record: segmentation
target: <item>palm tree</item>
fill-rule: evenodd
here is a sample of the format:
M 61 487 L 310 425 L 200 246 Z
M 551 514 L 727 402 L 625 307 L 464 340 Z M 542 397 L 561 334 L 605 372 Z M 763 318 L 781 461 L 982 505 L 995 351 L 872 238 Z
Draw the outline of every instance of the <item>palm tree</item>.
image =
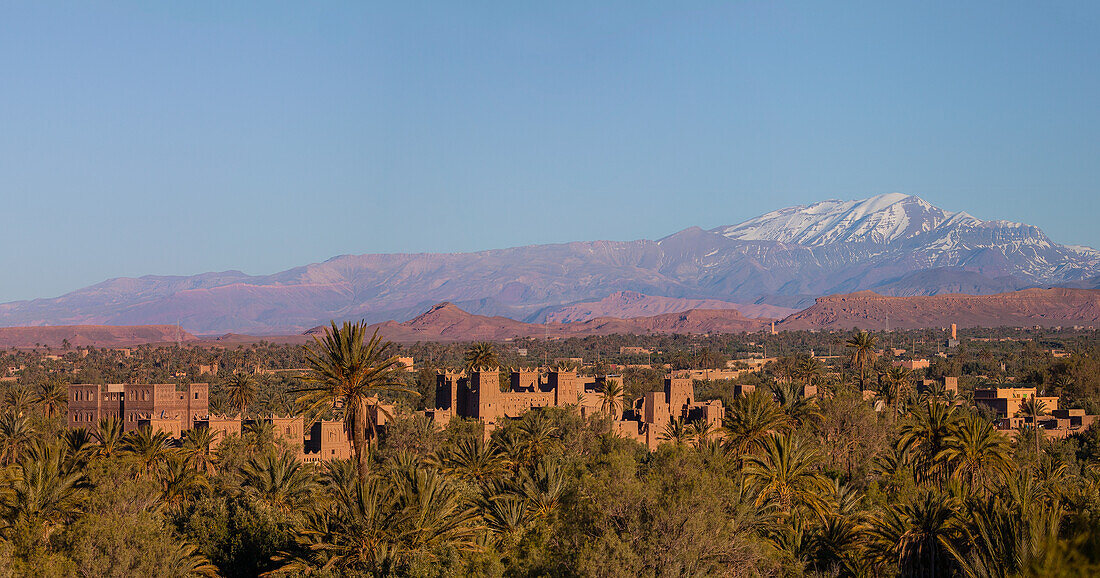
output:
M 890 446 L 883 452 L 874 458 L 871 470 L 874 474 L 881 477 L 883 485 L 889 492 L 895 492 L 901 489 L 907 482 L 913 479 L 912 472 L 913 466 L 908 444 L 896 444 Z
M 815 380 L 824 372 L 821 363 L 809 355 L 799 356 L 795 363 L 792 376 L 803 381 L 804 391 L 812 386 Z
M 763 447 L 769 434 L 787 431 L 792 426 L 790 418 L 771 397 L 759 389 L 735 400 L 727 410 L 722 428 L 725 434 L 725 442 L 730 451 L 737 455 L 754 451 Z
M 245 437 L 247 445 L 251 452 L 262 452 L 272 447 L 275 443 L 275 433 L 273 421 L 267 420 L 254 420 L 249 422 L 245 426 Z
M 302 555 L 296 556 L 283 552 L 276 558 L 286 563 L 278 570 L 293 575 L 306 575 L 317 569 L 326 569 L 341 575 L 389 575 L 397 561 L 393 540 L 394 526 L 394 490 L 391 484 L 375 476 L 369 476 L 367 483 L 352 482 L 345 499 L 334 501 L 334 511 L 307 512 L 305 523 L 296 538 Z
M 877 345 L 877 338 L 862 330 L 855 333 L 848 339 L 844 343 L 845 347 L 851 349 L 850 362 L 859 368 L 860 374 L 860 387 L 866 389 L 866 367 L 874 358 Z
M 1064 516 L 1061 506 L 1044 502 L 1030 472 L 1023 471 L 1008 480 L 1001 491 L 986 500 L 969 500 L 967 522 L 964 527 L 968 549 L 953 548 L 951 552 L 963 575 L 969 578 L 1006 578 L 1023 575 L 1043 575 L 1042 563 L 1059 549 L 1059 531 Z M 1047 572 L 1053 576 L 1059 573 Z
M 865 518 L 859 510 L 862 497 L 859 492 L 833 479 L 828 497 L 828 507 L 819 530 L 813 537 L 813 548 L 816 552 L 816 564 L 819 571 L 828 568 L 841 568 L 845 575 L 867 575 L 858 571 L 859 561 L 859 550 Z
M 953 553 L 963 538 L 962 523 L 958 516 L 959 503 L 957 499 L 931 491 L 923 491 L 913 500 L 887 508 L 883 516 L 873 518 L 867 531 L 870 552 L 880 563 L 897 565 L 900 576 L 912 577 L 935 576 L 948 576 L 953 562 Z
M 308 415 L 315 415 L 324 408 L 342 405 L 344 414 L 344 429 L 352 443 L 359 469 L 360 482 L 365 484 L 368 464 L 366 428 L 370 426 L 372 438 L 376 427 L 368 410 L 369 399 L 384 391 L 397 391 L 418 394 L 404 386 L 401 379 L 404 367 L 395 356 L 388 355 L 392 344 L 382 340 L 377 331 L 367 342 L 365 338 L 366 322 L 351 323 L 347 321 L 339 328 L 333 320 L 323 339 L 315 338 L 314 345 L 306 348 L 306 358 L 311 371 L 304 379 L 314 385 L 298 391 L 304 392 L 298 401 Z
M 1040 430 L 1038 422 L 1038 417 L 1047 414 L 1047 408 L 1044 401 L 1033 395 L 1032 397 L 1024 400 L 1021 405 L 1020 412 L 1027 416 L 1031 417 L 1031 421 L 1035 436 L 1036 456 L 1038 457 L 1040 446 Z
M 171 554 L 173 561 L 170 567 L 180 570 L 185 576 L 199 576 L 211 578 L 217 578 L 220 574 L 218 568 L 211 563 L 206 557 L 202 555 L 194 545 L 183 542 L 177 542 L 174 546 Z
M 948 445 L 947 439 L 956 434 L 959 417 L 956 413 L 957 406 L 932 401 L 925 404 L 911 414 L 913 419 L 904 421 L 900 428 L 900 446 L 911 446 L 914 453 L 914 472 L 921 478 L 937 479 L 942 476 L 945 456 L 943 451 Z
M 169 455 L 158 467 L 158 480 L 161 486 L 161 501 L 169 508 L 176 511 L 190 497 L 202 489 L 211 487 L 204 475 L 192 467 L 188 460 L 178 455 Z
M 452 482 L 433 468 L 413 468 L 398 470 L 390 481 L 370 474 L 366 484 L 354 483 L 347 498 L 334 503 L 333 510 L 309 513 L 297 538 L 302 555 L 295 556 L 284 553 L 277 558 L 286 563 L 280 571 L 304 574 L 317 569 L 341 575 L 394 575 L 410 565 L 434 564 L 443 546 L 461 552 L 478 550 L 477 536 L 482 528 L 475 509 Z
M 702 445 L 709 441 L 709 439 L 713 432 L 712 424 L 704 419 L 698 419 L 691 422 L 688 427 L 689 437 L 695 440 L 696 445 Z
M 782 409 L 796 425 L 822 418 L 815 399 L 804 396 L 804 387 L 795 380 L 790 381 L 776 381 L 768 385 L 770 390 Z
M 123 424 L 118 418 L 111 416 L 99 418 L 96 430 L 92 433 L 99 446 L 96 452 L 99 456 L 109 457 L 113 455 L 122 443 L 124 432 Z
M 304 468 L 294 455 L 289 452 L 276 453 L 270 450 L 252 458 L 241 469 L 244 478 L 242 484 L 247 494 L 284 513 L 289 514 L 307 505 L 311 502 L 316 483 L 312 474 Z
M 184 435 L 181 452 L 194 469 L 204 474 L 214 473 L 214 459 L 213 448 L 217 433 L 207 427 L 189 429 Z
M 549 419 L 544 412 L 534 411 L 527 414 L 521 421 L 519 425 L 521 452 L 521 465 L 532 467 L 539 462 L 548 451 L 558 435 L 559 429 Z
M 752 454 L 745 456 L 743 471 L 747 482 L 758 487 L 757 507 L 772 503 L 783 515 L 790 515 L 796 507 L 805 507 L 817 514 L 823 513 L 826 506 L 823 497 L 827 495 L 831 484 L 817 469 L 819 459 L 815 448 L 794 435 L 788 434 L 771 434 L 764 442 L 763 451 L 760 455 Z
M 251 376 L 243 372 L 237 372 L 230 378 L 226 384 L 226 388 L 228 392 L 230 403 L 239 413 L 243 420 L 246 416 L 247 407 L 256 399 L 257 388 Z
M 692 437 L 692 433 L 682 419 L 674 416 L 665 426 L 659 437 L 660 440 L 673 442 L 677 445 L 683 445 L 689 442 Z
M 525 475 L 522 485 L 522 493 L 527 499 L 531 510 L 536 517 L 547 518 L 555 511 L 566 489 L 566 480 L 560 462 L 543 459 L 533 470 Z
M 439 545 L 443 545 L 460 550 L 473 550 L 476 546 L 474 539 L 478 528 L 475 510 L 452 483 L 432 469 L 420 468 L 406 473 L 403 479 L 398 480 L 395 504 L 398 513 L 396 526 L 399 530 L 399 541 L 412 558 L 433 559 Z
M 504 472 L 507 466 L 505 458 L 493 444 L 484 442 L 479 438 L 468 438 L 461 440 L 443 454 L 439 460 L 443 472 L 471 482 L 481 483 L 493 478 Z
M 35 434 L 28 418 L 10 409 L 0 414 L 0 464 L 5 465 L 18 461 L 25 447 Z
M 30 408 L 34 401 L 34 396 L 26 387 L 20 386 L 16 386 L 7 390 L 5 397 L 5 401 L 7 406 L 10 411 L 21 417 L 25 414 L 27 409 Z
M 1010 445 L 1007 439 L 993 428 L 992 424 L 978 416 L 970 414 L 961 419 L 954 432 L 945 439 L 945 447 L 941 452 L 942 458 L 949 464 L 952 477 L 965 481 L 970 488 L 980 487 L 985 492 L 989 490 L 991 477 L 998 478 L 1009 473 L 1011 466 Z
M 1052 456 L 1045 455 L 1040 457 L 1040 461 L 1034 473 L 1035 479 L 1038 484 L 1043 501 L 1052 505 L 1058 505 L 1068 500 L 1070 488 L 1076 484 L 1069 473 L 1067 464 Z
M 418 468 L 407 472 L 396 480 L 393 505 L 394 511 L 392 527 L 399 557 L 409 561 L 433 562 L 441 545 L 461 551 L 474 551 L 477 547 L 475 539 L 480 528 L 476 511 L 452 482 L 431 468 Z
M 167 433 L 147 427 L 143 427 L 129 433 L 123 438 L 122 451 L 127 454 L 135 456 L 142 463 L 144 470 L 148 473 L 152 473 L 161 462 L 167 459 L 171 452 L 171 439 Z
M 907 395 L 912 374 L 911 370 L 907 368 L 899 366 L 892 366 L 885 372 L 885 378 L 893 398 L 895 413 L 900 412 L 900 400 Z
M 45 415 L 48 419 L 52 419 L 58 414 L 60 410 L 67 402 L 67 387 L 61 380 L 55 379 L 50 379 L 40 385 L 37 393 L 34 399 L 35 403 L 41 406 Z
M 73 465 L 83 465 L 90 454 L 94 453 L 94 445 L 95 439 L 87 429 L 83 428 L 73 428 L 65 431 L 62 438 L 66 446 L 66 454 Z
M 623 388 L 617 380 L 606 378 L 600 395 L 601 405 L 601 410 L 616 419 L 621 417 L 623 404 L 622 400 L 623 392 Z
M 525 497 L 510 493 L 502 493 L 489 496 L 483 496 L 476 501 L 484 523 L 489 530 L 498 536 L 498 543 L 509 544 L 514 543 L 518 537 L 528 528 L 533 518 L 531 514 Z
M 705 370 L 706 379 L 709 381 L 709 371 L 717 366 L 720 360 L 718 354 L 708 346 L 700 349 L 696 356 L 695 362 L 698 368 Z
M 29 538 L 37 543 L 44 543 L 54 531 L 74 519 L 81 511 L 86 497 L 87 481 L 81 470 L 67 468 L 64 448 L 46 444 L 37 444 L 23 454 L 11 472 L 11 478 L 0 506 L 3 511 L 3 519 L 9 523 L 11 528 L 29 533 Z
M 473 343 L 466 351 L 464 357 L 465 365 L 465 369 L 467 373 L 481 369 L 495 367 L 498 365 L 498 357 L 494 345 L 489 342 L 482 341 Z

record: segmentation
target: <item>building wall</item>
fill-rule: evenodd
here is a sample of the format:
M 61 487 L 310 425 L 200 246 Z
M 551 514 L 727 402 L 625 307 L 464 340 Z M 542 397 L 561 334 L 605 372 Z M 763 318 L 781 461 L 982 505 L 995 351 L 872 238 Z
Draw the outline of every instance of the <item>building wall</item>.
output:
M 193 383 L 188 385 L 187 389 L 185 393 L 187 400 L 187 412 L 186 419 L 188 424 L 192 424 L 197 420 L 205 418 L 209 415 L 209 385 L 206 383 Z
M 345 432 L 341 421 L 331 420 L 323 420 L 314 423 L 311 428 L 310 439 L 304 454 L 304 461 L 311 462 L 323 461 L 335 459 L 350 459 L 353 455 L 352 445 Z
M 205 422 L 205 426 L 210 428 L 215 434 L 213 447 L 217 447 L 228 435 L 240 435 L 242 430 L 242 425 L 240 417 L 232 418 L 210 416 Z
M 93 384 L 74 384 L 69 386 L 69 415 L 68 422 L 70 427 L 89 427 L 105 417 L 113 416 L 123 421 L 124 432 L 134 431 L 142 422 L 151 423 L 150 420 L 175 420 L 180 425 L 169 429 L 187 431 L 197 419 L 205 417 L 208 413 L 208 383 L 189 384 L 180 392 L 175 384 L 109 384 L 106 388 Z
M 1059 398 L 1055 397 L 1037 396 L 1037 389 L 1033 387 L 1008 387 L 1006 388 L 976 388 L 974 394 L 974 402 L 993 409 L 1001 417 L 1012 417 L 1019 413 L 1025 401 L 1034 398 L 1044 403 L 1047 411 L 1052 412 L 1058 409 Z
M 465 415 L 466 402 L 468 398 L 468 380 L 463 372 L 446 371 L 437 375 L 436 398 L 435 408 L 456 412 L 460 415 Z
M 83 385 L 70 385 L 68 393 L 67 416 L 67 424 L 69 428 L 78 428 L 83 427 L 89 429 L 93 428 L 98 421 L 100 414 L 101 394 L 99 385 L 81 384 Z
M 554 392 L 539 392 L 507 392 L 500 394 L 499 403 L 500 410 L 499 416 L 511 418 L 518 418 L 531 409 L 541 407 L 549 407 L 554 405 L 555 397 Z
M 670 411 L 674 413 L 680 412 L 685 407 L 693 403 L 694 393 L 691 379 L 687 378 L 666 378 L 664 387 L 666 397 Z
M 522 417 L 526 412 L 539 408 L 557 406 L 577 406 L 582 416 L 596 415 L 602 405 L 600 379 L 590 380 L 577 376 L 576 371 L 549 371 L 544 386 L 535 370 L 521 370 L 510 373 L 509 391 L 501 392 L 498 371 L 476 371 L 467 376 L 461 372 L 444 372 L 437 375 L 436 408 L 429 411 L 436 423 L 442 423 L 456 416 L 479 419 L 487 425 L 487 432 L 502 419 Z M 670 377 L 665 380 L 664 391 L 648 392 L 625 415 L 613 416 L 611 430 L 655 448 L 665 427 L 672 419 L 705 420 L 715 431 L 721 427 L 724 409 L 719 400 L 700 403 L 695 400 L 693 383 L 691 377 Z M 744 386 L 738 391 L 742 394 L 752 391 L 752 386 Z M 618 419 L 626 416 L 635 416 L 630 419 Z M 468 384 L 463 392 L 463 383 Z
M 529 369 L 525 369 L 517 371 L 512 371 L 510 378 L 510 388 L 512 392 L 533 392 L 540 391 L 539 373 L 535 370 Z
M 287 442 L 293 450 L 300 454 L 304 452 L 304 422 L 301 416 L 295 417 L 275 417 L 271 418 L 274 435 L 277 439 L 281 439 Z
M 151 419 L 138 421 L 138 427 L 147 427 L 156 432 L 164 432 L 173 438 L 177 438 L 181 437 L 184 430 L 181 426 L 181 422 L 176 419 L 166 419 L 155 418 Z
M 555 405 L 559 407 L 579 403 L 583 390 L 583 386 L 575 371 L 552 371 L 547 374 L 547 384 L 550 389 L 555 392 Z

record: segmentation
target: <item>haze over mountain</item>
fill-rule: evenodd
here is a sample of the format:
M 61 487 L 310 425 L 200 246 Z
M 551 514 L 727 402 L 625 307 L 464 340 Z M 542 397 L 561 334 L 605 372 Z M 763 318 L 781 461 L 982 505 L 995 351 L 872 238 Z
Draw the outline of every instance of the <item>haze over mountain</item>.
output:
M 659 240 L 573 242 L 454 254 L 384 254 L 346 255 L 270 275 L 252 276 L 236 271 L 181 277 L 152 276 L 114 279 L 55 298 L 0 304 L 0 326 L 99 324 L 122 325 L 177 323 L 193 333 L 293 334 L 333 319 L 406 320 L 445 300 L 475 315 L 497 315 L 523 321 L 542 321 L 578 303 L 600 301 L 622 291 L 680 300 L 686 310 L 695 299 L 802 309 L 824 295 L 869 290 L 885 295 L 990 294 L 1030 287 L 1065 285 L 1088 288 L 1100 274 L 1100 251 L 1057 244 L 1036 227 L 1004 221 L 983 221 L 967 214 L 945 211 L 911 195 L 887 194 L 860 201 L 829 201 L 774 211 L 739 224 L 707 230 L 692 227 Z M 622 318 L 629 307 L 610 308 L 591 313 Z

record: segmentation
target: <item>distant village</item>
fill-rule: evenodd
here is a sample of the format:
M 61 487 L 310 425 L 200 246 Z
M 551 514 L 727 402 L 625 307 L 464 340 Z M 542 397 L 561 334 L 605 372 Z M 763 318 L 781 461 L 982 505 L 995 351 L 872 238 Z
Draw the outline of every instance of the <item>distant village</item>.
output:
M 779 358 L 752 357 L 727 361 L 725 368 L 667 370 L 662 389 L 647 392 L 624 407 L 622 374 L 591 375 L 594 366 L 587 366 L 589 377 L 573 370 L 545 367 L 514 369 L 438 370 L 432 403 L 419 413 L 441 428 L 457 417 L 482 422 L 486 437 L 503 421 L 522 418 L 527 412 L 549 407 L 571 408 L 583 417 L 606 416 L 615 434 L 655 450 L 661 443 L 674 440 L 669 428 L 676 425 L 696 427 L 716 439 L 722 439 L 725 410 L 721 399 L 699 400 L 695 392 L 695 382 L 732 381 L 778 362 Z M 72 384 L 68 386 L 67 424 L 71 428 L 94 428 L 102 419 L 118 419 L 126 432 L 145 427 L 179 439 L 189 429 L 206 428 L 215 433 L 215 445 L 230 434 L 238 436 L 255 422 L 270 423 L 275 436 L 289 445 L 303 462 L 350 458 L 354 450 L 342 420 L 322 419 L 307 423 L 302 415 L 291 415 L 245 418 L 240 415 L 215 415 L 209 409 L 209 383 L 165 384 Z M 1089 427 L 1098 418 L 1082 409 L 1061 408 L 1058 396 L 1043 396 L 1033 384 L 1007 384 L 973 389 L 972 403 L 994 414 L 996 428 L 1012 438 L 1022 428 L 1037 423 L 1047 437 L 1062 438 Z M 387 421 L 397 412 L 394 406 L 375 397 L 363 402 L 375 435 L 385 435 Z M 919 394 L 937 393 L 960 404 L 958 376 L 945 376 L 939 381 L 924 379 L 914 386 Z M 890 358 L 891 365 L 911 372 L 930 368 L 930 359 L 905 358 L 905 349 L 876 350 L 875 355 Z M 255 375 L 304 374 L 303 368 L 267 369 L 257 366 L 250 371 Z M 879 411 L 888 410 L 877 391 L 865 388 L 862 396 Z M 955 324 L 950 327 L 941 356 L 960 345 Z M 650 347 L 620 346 L 620 355 L 652 356 Z M 799 388 L 799 396 L 809 398 L 825 394 L 813 382 Z M 735 396 L 743 396 L 757 390 L 751 383 L 731 386 Z M 398 362 L 409 372 L 415 371 L 414 357 L 398 357 Z M 1046 411 L 1041 415 L 1026 415 L 1031 402 L 1039 402 Z M 218 365 L 199 365 L 199 375 L 217 375 Z M 559 358 L 554 362 L 583 365 L 582 358 Z M 809 358 L 836 362 L 837 356 L 813 357 Z M 634 368 L 652 369 L 651 364 L 633 364 Z M 130 356 L 130 348 L 119 348 L 120 355 Z M 1065 356 L 1065 352 L 1051 351 L 1053 357 Z M 773 325 L 766 333 L 777 335 Z

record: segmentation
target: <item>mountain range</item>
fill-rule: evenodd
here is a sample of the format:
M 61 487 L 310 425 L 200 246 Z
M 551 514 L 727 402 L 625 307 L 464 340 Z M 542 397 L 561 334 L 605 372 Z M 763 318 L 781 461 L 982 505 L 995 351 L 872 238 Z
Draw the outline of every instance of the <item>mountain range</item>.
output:
M 502 340 L 523 337 L 551 338 L 560 337 L 579 337 L 615 334 L 684 333 L 736 333 L 756 331 L 768 326 L 769 320 L 746 318 L 735 309 L 694 309 L 686 311 L 631 318 L 601 317 L 567 323 L 528 323 L 504 317 L 473 315 L 450 303 L 440 303 L 413 319 L 400 323 L 391 320 L 373 325 L 367 330 L 369 334 L 375 330 L 386 339 L 398 342 L 437 341 Z M 320 335 L 327 326 L 319 326 L 306 332 L 307 335 Z
M 991 295 L 944 294 L 932 296 L 888 297 L 868 291 L 819 298 L 814 305 L 776 322 L 776 330 L 847 330 L 855 327 L 869 330 L 947 327 L 954 322 L 962 327 L 1086 326 L 1090 328 L 1100 325 L 1100 290 L 1054 288 L 1025 290 Z M 773 320 L 765 318 L 748 318 L 735 309 L 696 309 L 629 318 L 601 317 L 569 322 L 528 323 L 505 317 L 474 315 L 446 301 L 403 323 L 391 320 L 370 325 L 368 334 L 376 330 L 386 339 L 397 342 L 449 342 L 479 340 L 497 341 L 523 337 L 550 338 L 582 337 L 615 334 L 660 334 L 740 333 L 768 330 Z M 0 328 L 0 348 L 63 347 L 67 341 L 72 346 L 127 347 L 135 345 L 186 342 L 192 346 L 231 346 L 257 343 L 306 344 L 325 331 L 325 324 L 300 334 L 271 336 L 233 334 L 199 337 L 171 326 L 67 326 Z
M 777 317 L 813 305 L 818 297 L 867 290 L 890 296 L 927 296 L 955 293 L 983 295 L 1036 287 L 1061 286 L 1092 289 L 1100 286 L 1100 252 L 1090 248 L 1057 244 L 1035 226 L 1003 221 L 983 221 L 965 213 L 944 211 L 915 196 L 893 193 L 855 201 L 832 200 L 774 211 L 741 223 L 707 230 L 692 227 L 658 240 L 596 241 L 527 246 L 470 253 L 373 254 L 341 256 L 269 275 L 254 276 L 234 271 L 185 276 L 153 276 L 113 279 L 57 297 L 0 304 L 0 326 L 177 324 L 195 334 L 241 333 L 262 334 L 298 333 L 332 319 L 409 320 L 440 302 L 450 302 L 470 313 L 536 323 L 665 314 L 690 309 L 736 309 L 747 317 Z

